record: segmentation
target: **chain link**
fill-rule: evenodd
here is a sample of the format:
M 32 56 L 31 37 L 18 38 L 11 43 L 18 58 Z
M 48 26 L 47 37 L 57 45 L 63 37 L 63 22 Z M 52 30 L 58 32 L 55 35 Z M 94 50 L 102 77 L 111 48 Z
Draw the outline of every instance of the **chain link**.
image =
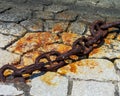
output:
M 94 22 L 93 22 L 90 27 L 90 29 L 91 35 L 87 36 L 88 37 L 82 36 L 82 37 L 77 39 L 77 40 L 73 42 L 72 49 L 62 54 L 56 51 L 52 51 L 48 52 L 42 54 L 36 58 L 35 63 L 28 66 L 26 66 L 23 68 L 18 69 L 12 65 L 7 64 L 0 68 L 0 80 L 4 82 L 6 81 L 6 76 L 4 74 L 5 71 L 9 69 L 13 71 L 10 75 L 14 77 L 14 79 L 19 77 L 23 79 L 24 79 L 23 74 L 28 74 L 32 75 L 33 72 L 37 70 L 42 71 L 55 71 L 59 68 L 68 64 L 68 63 L 65 62 L 66 59 L 70 59 L 71 54 L 72 55 L 75 55 L 79 57 L 88 55 L 94 48 L 99 47 L 102 42 L 104 42 L 104 38 L 109 34 L 108 32 L 108 28 L 114 27 L 118 28 L 120 24 L 120 22 L 117 22 L 107 23 L 103 21 L 99 20 L 98 20 Z M 51 58 L 51 56 L 54 56 L 55 57 L 53 61 Z M 46 59 L 46 62 L 42 62 L 42 59 Z

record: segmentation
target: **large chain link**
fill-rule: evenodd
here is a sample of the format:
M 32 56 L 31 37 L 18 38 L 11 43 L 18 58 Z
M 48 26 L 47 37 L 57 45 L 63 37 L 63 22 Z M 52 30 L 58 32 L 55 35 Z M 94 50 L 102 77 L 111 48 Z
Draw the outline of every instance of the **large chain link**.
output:
M 68 64 L 68 63 L 64 62 L 66 61 L 64 60 L 71 59 L 70 57 L 71 55 L 75 55 L 79 57 L 83 56 L 87 56 L 94 48 L 99 47 L 99 46 L 103 41 L 104 43 L 104 39 L 108 34 L 108 28 L 115 27 L 120 27 L 120 22 L 117 22 L 107 23 L 103 21 L 98 20 L 94 22 L 93 22 L 90 27 L 90 29 L 91 35 L 87 36 L 88 37 L 82 36 L 84 37 L 79 38 L 75 41 L 73 42 L 72 49 L 62 54 L 56 51 L 52 51 L 48 52 L 42 54 L 36 58 L 35 63 L 28 66 L 26 66 L 23 68 L 18 69 L 12 65 L 7 64 L 0 68 L 0 80 L 4 82 L 6 81 L 6 77 L 8 77 L 4 75 L 4 72 L 9 69 L 13 71 L 10 75 L 14 77 L 14 79 L 18 78 L 22 78 L 24 80 L 23 74 L 30 74 L 30 75 L 35 71 L 37 70 L 42 71 L 55 71 L 59 68 Z M 46 62 L 42 62 L 42 59 L 46 59 Z M 52 56 L 56 57 L 53 59 L 51 59 L 51 55 Z

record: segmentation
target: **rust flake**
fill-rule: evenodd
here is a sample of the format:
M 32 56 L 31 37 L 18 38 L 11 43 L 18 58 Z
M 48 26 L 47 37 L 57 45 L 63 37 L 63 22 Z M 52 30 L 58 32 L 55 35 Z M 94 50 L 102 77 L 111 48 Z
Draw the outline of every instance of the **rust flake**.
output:
M 93 49 L 90 53 L 89 56 L 91 56 L 100 52 L 102 50 L 99 48 L 95 48 L 97 49 Z

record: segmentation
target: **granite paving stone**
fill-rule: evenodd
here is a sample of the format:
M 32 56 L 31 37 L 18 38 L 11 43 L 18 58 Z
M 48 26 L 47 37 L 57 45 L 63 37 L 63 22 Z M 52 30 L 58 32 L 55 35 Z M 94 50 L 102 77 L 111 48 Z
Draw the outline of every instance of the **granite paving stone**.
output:
M 3 48 L 7 45 L 14 41 L 15 39 L 16 41 L 16 37 L 14 37 L 9 35 L 9 36 L 1 34 L 0 35 L 0 47 Z
M 4 12 L 0 14 L 0 19 L 1 21 L 5 21 L 18 22 L 22 20 L 24 20 L 28 18 L 30 18 L 31 14 L 31 11 L 22 9 L 20 8 L 11 8 L 11 9 Z
M 54 4 L 55 5 L 51 5 L 44 8 L 46 9 L 43 10 L 52 12 L 56 13 L 64 11 L 68 9 L 67 6 L 63 6 Z
M 69 22 L 57 21 L 47 20 L 44 24 L 44 31 L 51 31 L 55 33 L 57 33 L 61 32 L 66 31 L 66 30 L 68 26 Z
M 83 60 L 75 62 L 76 63 L 72 63 L 66 66 L 59 69 L 58 70 L 57 72 L 71 78 L 82 80 L 90 80 L 88 79 L 97 80 L 104 81 L 115 80 L 119 81 L 120 79 L 118 75 L 117 75 L 115 70 L 114 65 L 112 62 L 105 59 L 83 59 Z
M 48 72 L 43 75 L 39 77 L 32 79 L 32 80 L 30 84 L 32 86 L 30 92 L 31 95 L 36 96 L 40 96 L 38 95 L 45 96 L 67 96 L 67 90 L 68 84 L 68 80 L 64 77 L 54 72 Z
M 79 34 L 84 34 L 85 30 L 86 32 L 86 26 L 87 28 L 86 24 L 85 24 L 81 22 L 74 22 L 73 24 L 72 22 L 68 29 L 69 32 L 73 32 Z
M 115 89 L 113 88 L 115 88 L 113 84 L 112 83 L 102 82 L 88 81 L 74 81 L 73 84 L 72 95 L 70 96 L 116 96 L 114 95 Z
M 31 20 L 26 20 L 20 23 L 21 25 L 25 27 L 28 31 L 43 31 L 43 21 L 39 19 L 29 19 Z
M 105 44 L 98 48 L 94 49 L 93 50 L 89 55 L 89 58 L 110 58 L 108 59 L 120 58 L 120 49 L 119 51 L 120 47 L 120 42 L 118 40 L 106 39 L 105 40 Z
M 41 19 L 51 19 L 49 20 L 54 19 L 54 14 L 52 12 L 48 11 L 35 11 L 34 14 L 34 18 Z
M 0 87 L 0 95 L 3 96 L 15 96 L 18 95 L 16 96 L 21 95 L 23 94 L 23 91 L 17 89 L 12 85 L 14 84 L 10 84 L 6 85 L 8 84 L 2 84 L 1 82 Z
M 16 63 L 20 61 L 20 55 L 9 52 L 5 50 L 0 49 L 0 67 L 2 67 L 4 65 L 9 64 Z
M 73 11 L 64 11 L 59 13 L 58 12 L 55 16 L 55 19 L 59 20 L 72 21 L 76 20 L 76 17 L 79 15 Z
M 26 29 L 19 25 L 20 24 L 12 23 L 8 23 L 0 22 L 0 33 L 11 35 L 17 36 L 21 36 L 26 33 Z

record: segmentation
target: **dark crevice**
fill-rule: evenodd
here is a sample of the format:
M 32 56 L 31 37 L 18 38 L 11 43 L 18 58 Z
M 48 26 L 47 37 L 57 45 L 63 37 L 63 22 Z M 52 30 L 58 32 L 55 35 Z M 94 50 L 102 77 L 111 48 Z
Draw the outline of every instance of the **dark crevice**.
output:
M 0 12 L 0 14 L 5 13 L 7 11 L 11 10 L 13 8 L 11 7 L 8 8 Z
M 115 85 L 115 89 L 114 96 L 120 96 L 119 94 L 119 90 L 118 83 L 113 84 Z
M 68 87 L 67 96 L 70 96 L 72 93 L 73 81 L 73 80 L 69 78 L 68 81 Z

